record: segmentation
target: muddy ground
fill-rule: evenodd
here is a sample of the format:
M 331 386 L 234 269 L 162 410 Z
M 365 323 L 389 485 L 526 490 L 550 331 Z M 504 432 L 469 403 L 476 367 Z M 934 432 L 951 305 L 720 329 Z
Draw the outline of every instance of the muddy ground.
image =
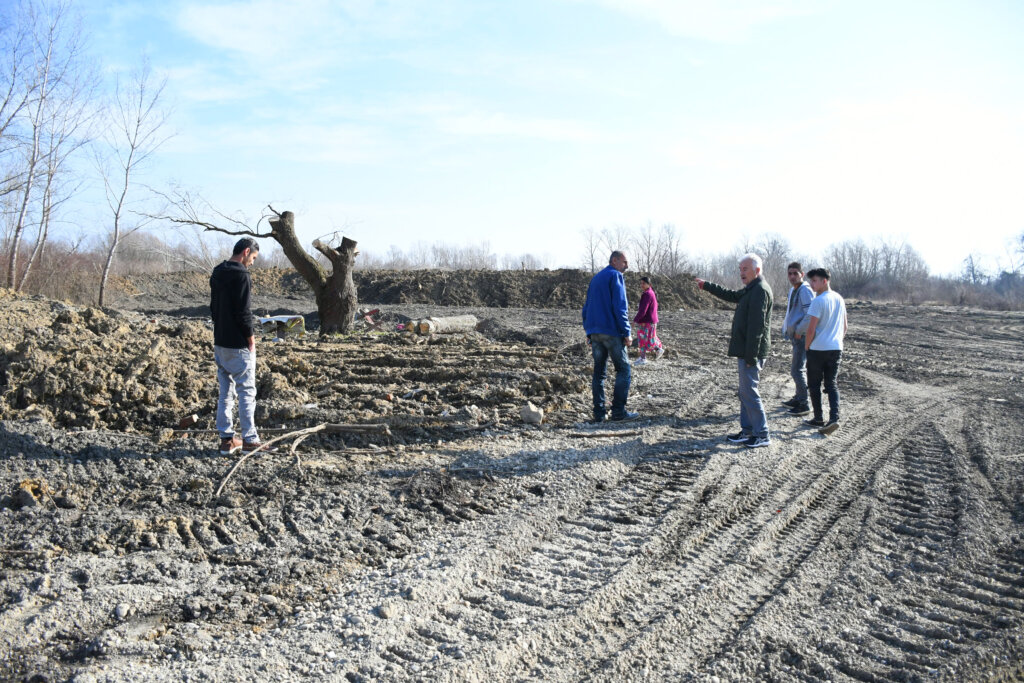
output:
M 163 293 L 162 304 L 104 312 L 0 293 L 6 324 L 0 342 L 0 679 L 41 681 L 204 680 L 652 680 L 908 681 L 1020 680 L 1024 667 L 1024 315 L 961 309 L 850 303 L 851 328 L 841 376 L 843 427 L 825 438 L 782 413 L 779 402 L 791 396 L 787 345 L 776 341 L 761 388 L 771 410 L 772 447 L 751 452 L 723 441 L 737 427 L 735 365 L 724 356 L 730 311 L 662 309 L 661 335 L 670 350 L 662 360 L 634 371 L 630 404 L 644 419 L 626 424 L 587 425 L 590 362 L 580 341 L 576 309 L 464 309 L 412 303 L 384 306 L 386 328 L 425 313 L 472 312 L 484 321 L 481 332 L 417 342 L 395 332 L 262 344 L 258 347 L 262 437 L 325 422 L 389 425 L 391 436 L 315 435 L 290 451 L 252 457 L 215 493 L 237 458 L 217 455 L 214 435 L 171 433 L 181 415 L 195 413 L 210 428 L 216 391 L 207 323 L 182 315 L 203 308 L 202 295 Z M 303 294 L 272 293 L 256 302 L 269 310 L 312 310 Z M 518 408 L 529 399 L 546 410 L 545 425 L 523 425 Z

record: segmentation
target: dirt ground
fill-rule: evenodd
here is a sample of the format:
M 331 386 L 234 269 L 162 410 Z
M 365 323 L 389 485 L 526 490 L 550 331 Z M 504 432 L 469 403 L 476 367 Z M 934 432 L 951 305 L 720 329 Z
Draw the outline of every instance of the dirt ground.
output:
M 839 432 L 826 438 L 784 414 L 779 402 L 791 396 L 787 342 L 776 341 L 762 383 L 774 443 L 752 452 L 723 440 L 737 425 L 735 360 L 725 358 L 730 311 L 662 306 L 659 333 L 670 350 L 662 360 L 633 371 L 630 407 L 643 415 L 639 422 L 588 426 L 590 365 L 574 308 L 456 308 L 410 303 L 383 306 L 387 332 L 259 344 L 259 421 L 264 438 L 323 422 L 389 425 L 391 436 L 315 435 L 296 448 L 251 458 L 215 493 L 238 458 L 217 455 L 215 435 L 172 433 L 180 416 L 196 412 L 200 429 L 211 427 L 216 389 L 201 283 L 193 293 L 179 284 L 161 291 L 143 286 L 120 310 L 99 311 L 0 292 L 6 323 L 0 338 L 0 679 L 20 681 L 426 680 L 1011 681 L 1024 675 L 1024 314 L 849 302 L 850 328 L 840 381 L 844 418 Z M 390 330 L 409 317 L 463 312 L 481 318 L 480 332 L 418 341 Z M 267 310 L 311 311 L 308 296 L 277 290 L 256 301 Z M 544 425 L 525 425 L 518 411 L 528 399 L 547 411 Z

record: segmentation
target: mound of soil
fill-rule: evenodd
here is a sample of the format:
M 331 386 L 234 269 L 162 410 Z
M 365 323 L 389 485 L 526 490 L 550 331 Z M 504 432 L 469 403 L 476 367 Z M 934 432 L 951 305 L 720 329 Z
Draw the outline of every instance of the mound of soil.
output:
M 431 270 L 396 271 L 392 270 L 356 270 L 353 275 L 360 301 L 369 304 L 424 304 L 450 306 L 502 308 L 570 309 L 583 307 L 591 274 L 582 270 L 563 269 L 538 271 L 504 271 L 482 270 L 453 271 Z M 163 274 L 131 276 L 118 282 L 126 300 L 116 302 L 119 306 L 143 310 L 165 310 L 176 307 L 182 313 L 189 306 L 195 306 L 197 315 L 202 314 L 209 296 L 209 273 L 177 272 Z M 252 270 L 254 294 L 261 299 L 298 299 L 312 301 L 312 293 L 299 275 L 292 269 L 258 268 Z M 683 275 L 675 278 L 657 277 L 654 283 L 661 309 L 705 310 L 720 307 L 718 300 L 698 292 L 691 276 Z M 640 295 L 639 274 L 627 273 L 626 278 L 630 301 L 635 305 Z
M 521 347 L 529 336 L 495 342 L 506 329 L 498 324 L 489 336 L 477 332 L 429 338 L 380 331 L 337 339 L 295 339 L 282 344 L 260 343 L 257 353 L 258 423 L 300 427 L 317 422 L 387 422 L 397 429 L 411 429 L 421 435 L 432 423 L 447 424 L 461 416 L 473 424 L 515 417 L 527 398 L 551 411 L 574 407 L 565 419 L 576 419 L 576 409 L 584 411 L 585 373 L 575 366 L 582 356 L 570 363 L 550 349 Z M 176 426 L 182 415 L 199 414 L 203 426 L 213 427 L 217 397 L 216 372 L 212 357 L 212 329 L 208 322 L 70 306 L 0 290 L 0 299 L 10 316 L 0 336 L 0 419 L 36 417 L 60 426 L 90 429 L 151 430 Z

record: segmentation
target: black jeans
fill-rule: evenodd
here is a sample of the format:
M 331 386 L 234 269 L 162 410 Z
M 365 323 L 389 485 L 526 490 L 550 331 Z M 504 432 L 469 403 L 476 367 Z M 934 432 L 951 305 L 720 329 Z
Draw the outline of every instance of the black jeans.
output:
M 822 380 L 828 395 L 830 409 L 829 420 L 839 420 L 840 412 L 839 408 L 840 398 L 837 383 L 837 378 L 840 368 L 842 352 L 838 350 L 823 351 L 807 350 L 807 373 L 808 391 L 810 395 L 814 418 L 821 419 L 823 415 L 821 391 Z

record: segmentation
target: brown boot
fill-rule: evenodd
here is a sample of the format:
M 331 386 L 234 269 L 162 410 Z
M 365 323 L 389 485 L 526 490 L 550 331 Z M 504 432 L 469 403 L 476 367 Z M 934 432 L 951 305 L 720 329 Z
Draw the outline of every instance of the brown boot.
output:
M 241 448 L 243 453 L 250 453 L 262 448 L 261 452 L 266 452 L 271 453 L 276 452 L 277 448 L 271 447 L 263 448 L 263 444 L 257 440 L 255 441 L 247 441 L 242 444 Z
M 243 442 L 237 437 L 233 436 L 229 438 L 222 438 L 220 444 L 220 455 L 227 456 L 240 450 L 243 448 Z

